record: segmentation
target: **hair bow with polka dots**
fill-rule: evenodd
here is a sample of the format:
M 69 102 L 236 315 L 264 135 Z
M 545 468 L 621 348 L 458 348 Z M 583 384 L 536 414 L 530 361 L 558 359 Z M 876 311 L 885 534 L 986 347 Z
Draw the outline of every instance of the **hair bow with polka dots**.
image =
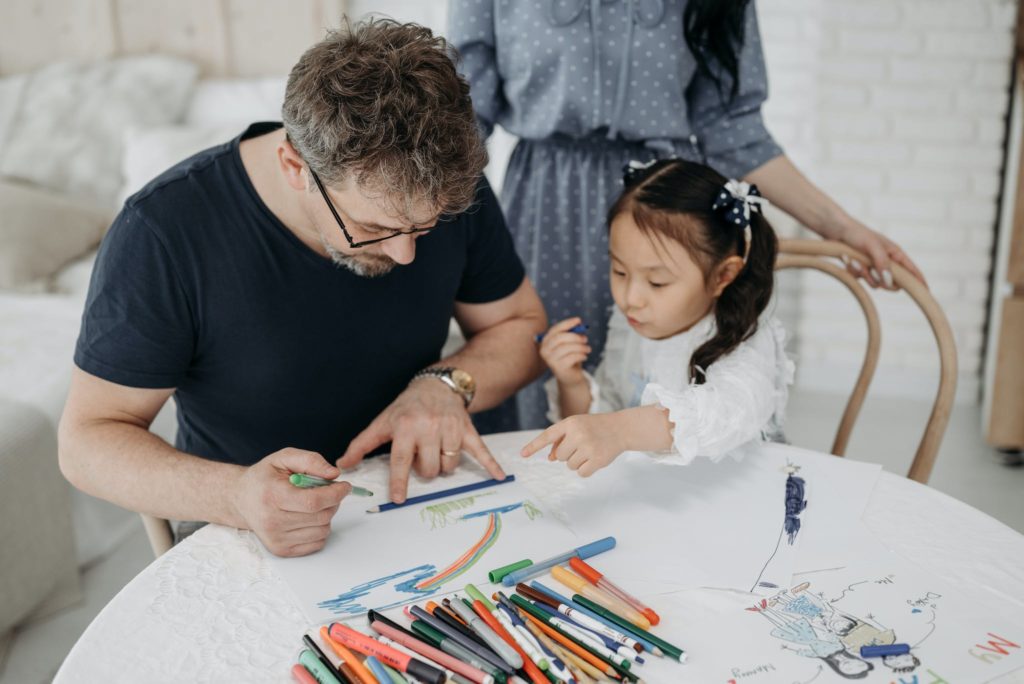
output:
M 743 263 L 747 262 L 751 244 L 751 234 L 750 213 L 752 208 L 762 214 L 763 208 L 768 202 L 760 193 L 756 185 L 730 178 L 724 185 L 717 195 L 712 205 L 712 210 L 719 213 L 722 218 L 727 222 L 743 229 L 744 245 Z
M 631 160 L 623 166 L 623 184 L 628 187 L 636 182 L 647 173 L 648 170 L 660 160 L 656 158 L 646 162 L 642 162 L 638 160 Z

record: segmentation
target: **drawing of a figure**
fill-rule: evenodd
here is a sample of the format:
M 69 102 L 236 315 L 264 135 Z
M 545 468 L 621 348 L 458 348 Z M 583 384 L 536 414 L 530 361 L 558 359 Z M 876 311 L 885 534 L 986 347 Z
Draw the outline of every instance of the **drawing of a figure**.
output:
M 840 610 L 822 596 L 808 591 L 810 585 L 806 582 L 761 601 L 749 610 L 761 614 L 774 625 L 771 636 L 800 645 L 804 648 L 783 647 L 805 657 L 813 657 L 824 661 L 833 671 L 847 679 L 865 679 L 874 666 L 856 655 L 864 645 L 889 645 L 897 642 L 895 632 L 873 621 L 870 615 L 865 619 Z M 895 673 L 913 672 L 921 663 L 912 653 L 899 656 L 886 656 L 881 661 Z
M 859 653 L 861 647 L 867 645 L 888 645 L 896 642 L 895 632 L 838 609 L 830 602 L 808 591 L 809 583 L 803 583 L 787 591 L 781 592 L 773 598 L 788 612 L 807 616 L 818 629 L 835 634 L 846 649 L 854 653 Z

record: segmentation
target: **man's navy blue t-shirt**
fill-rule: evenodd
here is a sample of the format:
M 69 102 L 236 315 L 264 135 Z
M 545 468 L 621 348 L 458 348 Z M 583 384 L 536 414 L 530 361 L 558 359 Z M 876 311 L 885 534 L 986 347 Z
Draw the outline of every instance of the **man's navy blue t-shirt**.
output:
M 439 360 L 455 302 L 486 303 L 508 296 L 519 287 L 525 276 L 495 197 L 484 179 L 480 181 L 474 206 L 416 241 L 416 260 L 377 278 L 359 277 L 308 248 L 274 216 L 258 195 L 241 163 L 239 141 L 274 130 L 280 124 L 254 124 L 237 139 L 194 156 L 160 175 L 126 203 L 103 242 L 93 274 L 74 360 L 83 371 L 120 385 L 142 388 L 177 388 L 178 424 L 177 449 L 213 460 L 249 465 L 286 446 L 316 451 L 333 463 L 354 437 L 402 392 L 415 372 Z

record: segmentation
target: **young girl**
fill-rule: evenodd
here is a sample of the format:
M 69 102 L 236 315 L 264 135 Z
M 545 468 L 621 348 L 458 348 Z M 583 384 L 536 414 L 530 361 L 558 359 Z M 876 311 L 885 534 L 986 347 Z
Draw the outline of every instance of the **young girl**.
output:
M 583 322 L 574 317 L 555 324 L 541 341 L 540 354 L 554 375 L 547 385 L 553 425 L 522 449 L 524 458 L 551 444 L 550 460 L 561 460 L 585 478 L 611 462 L 624 451 L 646 451 L 667 462 L 685 464 L 702 455 L 716 460 L 729 451 L 758 439 L 781 439 L 781 421 L 794 368 L 783 351 L 784 331 L 775 319 L 764 313 L 772 294 L 777 239 L 761 212 L 757 187 L 728 180 L 704 165 L 676 159 L 626 167 L 625 190 L 609 211 L 610 283 L 615 306 L 602 361 L 593 378 L 581 368 L 590 351 L 585 335 L 571 330 Z

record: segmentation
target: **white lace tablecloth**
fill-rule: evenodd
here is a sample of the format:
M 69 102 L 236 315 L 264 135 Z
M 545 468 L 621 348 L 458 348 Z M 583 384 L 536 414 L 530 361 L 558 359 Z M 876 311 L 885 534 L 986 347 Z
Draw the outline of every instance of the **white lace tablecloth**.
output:
M 292 598 L 289 588 L 268 568 L 261 545 L 251 533 L 210 524 L 148 566 L 103 609 L 75 645 L 54 680 L 56 684 L 109 681 L 126 682 L 292 682 L 289 671 L 300 649 L 300 635 L 312 627 Z M 949 581 L 983 587 L 1024 608 L 1024 537 L 996 520 L 940 492 L 898 476 L 883 472 L 865 514 L 866 525 L 889 547 Z M 516 476 L 528 486 L 553 493 L 582 481 L 573 474 L 561 482 L 531 480 L 529 461 L 515 463 Z M 494 452 L 515 453 L 535 432 L 488 436 L 486 440 Z M 360 484 L 386 480 L 385 463 L 371 459 L 360 474 Z M 998 681 L 1024 683 L 1024 672 L 1019 671 Z

